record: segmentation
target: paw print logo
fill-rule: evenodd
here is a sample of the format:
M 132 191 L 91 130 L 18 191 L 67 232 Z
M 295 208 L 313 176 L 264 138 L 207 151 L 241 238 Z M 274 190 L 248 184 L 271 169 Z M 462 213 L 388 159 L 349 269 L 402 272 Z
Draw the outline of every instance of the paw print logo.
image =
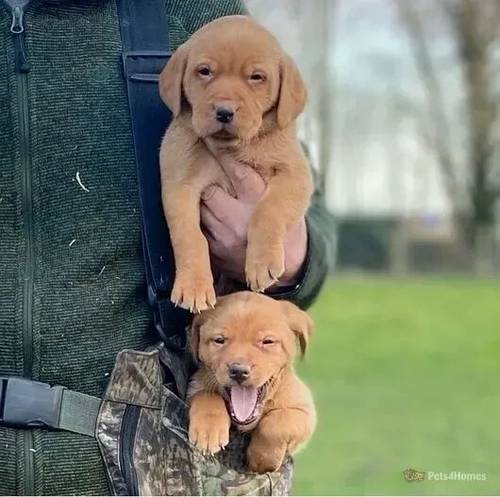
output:
M 421 481 L 425 480 L 426 473 L 422 471 L 418 471 L 414 469 L 410 468 L 403 471 L 403 476 L 407 482 L 410 482 Z

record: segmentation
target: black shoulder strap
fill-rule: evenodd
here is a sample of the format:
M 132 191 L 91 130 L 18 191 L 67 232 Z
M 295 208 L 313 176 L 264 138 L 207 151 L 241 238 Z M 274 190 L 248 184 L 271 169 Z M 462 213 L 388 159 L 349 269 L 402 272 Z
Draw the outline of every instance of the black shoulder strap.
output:
M 182 348 L 185 344 L 185 326 L 189 317 L 187 312 L 173 306 L 169 299 L 174 277 L 175 264 L 161 202 L 161 193 L 159 163 L 159 150 L 162 137 L 171 119 L 170 113 L 159 97 L 158 84 L 159 74 L 170 57 L 169 49 L 168 18 L 165 8 L 165 0 L 117 0 L 123 51 L 123 67 L 127 88 L 136 158 L 138 185 L 140 200 L 142 231 L 142 242 L 145 264 L 145 271 L 149 301 L 153 309 L 155 326 L 161 337 L 169 347 Z

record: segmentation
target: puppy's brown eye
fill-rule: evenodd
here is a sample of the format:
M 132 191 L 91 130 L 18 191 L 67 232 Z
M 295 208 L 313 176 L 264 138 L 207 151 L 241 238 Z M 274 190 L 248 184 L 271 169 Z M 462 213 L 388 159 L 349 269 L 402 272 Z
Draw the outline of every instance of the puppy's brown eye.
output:
M 225 343 L 226 339 L 221 335 L 213 338 L 213 342 L 218 345 L 223 345 Z
M 197 70 L 198 73 L 201 77 L 206 78 L 212 76 L 212 73 L 209 67 L 207 66 L 200 66 Z
M 275 343 L 275 342 L 274 338 L 270 337 L 267 337 L 263 339 L 262 342 L 263 345 L 271 345 Z
M 249 77 L 250 81 L 258 83 L 258 82 L 262 82 L 265 80 L 265 76 L 263 73 L 255 72 Z

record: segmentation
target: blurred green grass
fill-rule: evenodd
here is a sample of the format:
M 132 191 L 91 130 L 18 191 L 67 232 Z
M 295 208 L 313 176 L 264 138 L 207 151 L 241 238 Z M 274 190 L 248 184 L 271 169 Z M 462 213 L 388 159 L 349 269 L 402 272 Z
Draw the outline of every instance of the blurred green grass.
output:
M 311 312 L 317 323 L 309 354 L 298 367 L 300 374 L 312 388 L 320 419 L 313 441 L 297 456 L 294 495 L 342 495 L 360 494 L 437 495 L 441 494 L 482 495 L 500 492 L 500 282 L 492 280 L 438 279 L 421 280 L 353 279 L 331 279 Z M 402 476 L 402 471 L 408 468 L 424 471 L 447 472 L 486 473 L 487 481 L 430 481 L 407 483 Z

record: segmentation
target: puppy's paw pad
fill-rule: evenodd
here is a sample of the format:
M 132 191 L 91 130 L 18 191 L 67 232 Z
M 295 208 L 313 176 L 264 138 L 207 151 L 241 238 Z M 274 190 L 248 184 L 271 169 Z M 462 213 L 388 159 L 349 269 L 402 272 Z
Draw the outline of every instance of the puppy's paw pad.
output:
M 189 440 L 203 453 L 209 455 L 214 455 L 226 447 L 229 442 L 229 426 L 221 423 L 202 422 L 200 423 L 191 423 L 189 431 Z
M 256 257 L 249 255 L 246 262 L 246 275 L 247 283 L 252 290 L 253 291 L 261 292 L 263 291 L 275 283 L 283 274 L 285 270 L 284 259 L 282 251 L 269 251 L 268 253 L 262 254 Z
M 211 276 L 202 278 L 192 275 L 178 275 L 175 280 L 174 286 L 172 290 L 171 297 L 172 302 L 177 305 L 192 312 L 197 313 L 214 307 L 216 300 L 215 292 Z

